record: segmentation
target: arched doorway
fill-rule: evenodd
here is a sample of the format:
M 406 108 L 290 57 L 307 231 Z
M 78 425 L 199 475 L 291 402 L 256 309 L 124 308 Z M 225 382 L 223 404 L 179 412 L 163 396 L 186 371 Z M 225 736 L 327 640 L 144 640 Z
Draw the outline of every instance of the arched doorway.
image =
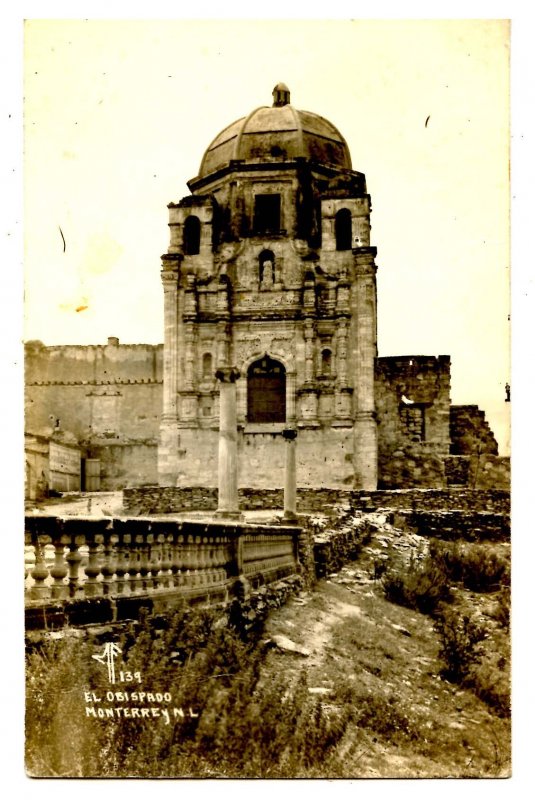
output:
M 247 421 L 258 423 L 286 422 L 286 372 L 283 364 L 266 355 L 252 364 L 247 371 Z

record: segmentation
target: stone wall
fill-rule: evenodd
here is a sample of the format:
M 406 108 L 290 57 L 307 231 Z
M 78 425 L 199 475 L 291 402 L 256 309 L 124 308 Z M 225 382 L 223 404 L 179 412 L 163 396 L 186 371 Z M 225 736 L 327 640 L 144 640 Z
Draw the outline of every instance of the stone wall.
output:
M 313 549 L 316 575 L 318 579 L 322 578 L 338 570 L 346 563 L 357 558 L 363 546 L 368 542 L 371 535 L 372 528 L 366 520 L 353 518 L 350 525 L 343 527 L 331 533 L 317 533 L 314 537 Z
M 481 510 L 508 515 L 510 507 L 510 496 L 508 491 L 491 489 L 485 490 L 460 489 L 440 490 L 429 489 L 369 491 L 299 488 L 297 495 L 297 511 L 301 514 L 330 514 L 335 507 L 355 508 L 359 510 L 372 511 L 382 508 L 389 509 L 408 509 L 417 511 L 436 510 Z M 217 507 L 217 489 L 208 487 L 143 487 L 123 489 L 123 505 L 126 512 L 135 515 L 177 513 L 189 511 L 214 511 Z M 283 510 L 283 491 L 279 489 L 262 490 L 244 487 L 239 490 L 240 507 L 246 510 Z
M 473 510 L 469 511 L 452 510 L 448 511 L 399 511 L 394 514 L 393 522 L 397 527 L 409 528 L 419 535 L 431 538 L 436 538 L 451 541 L 459 539 L 475 542 L 484 541 L 501 541 L 510 539 L 510 519 L 508 514 Z
M 444 487 L 446 483 L 443 458 L 449 454 L 450 443 L 449 420 L 450 398 L 450 356 L 401 356 L 376 359 L 375 373 L 375 396 L 378 430 L 378 488 Z
M 493 433 L 485 417 L 485 412 L 475 405 L 452 405 L 450 411 L 450 419 L 451 455 L 472 455 L 476 453 L 485 453 L 498 456 L 498 445 Z
M 344 488 L 353 486 L 353 427 L 309 430 L 299 430 L 296 447 L 296 462 L 297 482 L 299 486 L 318 488 L 324 486 Z M 278 488 L 284 485 L 286 443 L 282 436 L 283 424 L 269 424 L 241 427 L 238 433 L 238 479 L 240 483 L 262 489 Z M 217 486 L 217 461 L 219 434 L 217 429 L 179 429 L 178 484 L 185 486 Z
M 95 436 L 104 436 L 143 440 L 158 437 L 162 400 L 162 345 L 119 345 L 116 339 L 110 339 L 107 346 L 66 346 L 46 347 L 40 342 L 28 342 L 25 347 L 25 429 L 38 432 L 49 426 L 52 418 L 60 420 L 62 429 L 72 432 L 79 441 L 88 440 Z
M 145 442 L 135 442 L 121 441 L 113 442 L 96 440 L 90 444 L 87 450 L 87 458 L 100 459 L 100 491 L 115 491 L 127 486 L 143 486 L 148 480 L 155 484 L 157 480 L 157 444 L 156 440 Z
M 510 458 L 484 453 L 479 455 L 467 456 L 451 456 L 445 459 L 446 478 L 449 486 L 455 485 L 484 490 L 494 489 L 510 491 L 511 479 Z

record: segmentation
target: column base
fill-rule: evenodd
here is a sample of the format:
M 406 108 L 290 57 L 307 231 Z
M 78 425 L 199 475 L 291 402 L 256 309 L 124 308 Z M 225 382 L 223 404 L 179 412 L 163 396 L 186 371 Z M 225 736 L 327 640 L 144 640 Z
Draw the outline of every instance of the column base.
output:
M 244 521 L 245 517 L 243 513 L 239 511 L 235 511 L 219 510 L 219 509 L 214 512 L 214 517 L 218 519 L 225 519 L 239 521 Z
M 292 511 L 289 511 L 285 510 L 283 516 L 283 522 L 290 524 L 297 524 L 298 520 L 298 517 L 296 513 Z

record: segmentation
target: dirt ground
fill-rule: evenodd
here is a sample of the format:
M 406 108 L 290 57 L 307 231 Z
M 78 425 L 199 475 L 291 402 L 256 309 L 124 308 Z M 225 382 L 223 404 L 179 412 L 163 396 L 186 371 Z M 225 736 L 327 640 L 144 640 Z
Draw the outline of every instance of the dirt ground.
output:
M 340 571 L 317 583 L 312 592 L 305 592 L 271 615 L 267 623 L 266 637 L 286 637 L 310 654 L 306 655 L 275 647 L 268 654 L 266 679 L 285 672 L 289 682 L 305 670 L 310 692 L 321 697 L 327 712 L 340 704 L 340 698 L 350 697 L 359 714 L 359 724 L 351 723 L 338 749 L 336 762 L 322 777 L 366 778 L 505 777 L 510 775 L 510 720 L 499 717 L 471 692 L 440 678 L 439 642 L 430 617 L 386 601 L 379 581 L 372 576 L 377 553 L 391 544 L 374 539 L 358 561 L 347 564 Z M 398 543 L 403 550 L 404 537 L 398 535 Z

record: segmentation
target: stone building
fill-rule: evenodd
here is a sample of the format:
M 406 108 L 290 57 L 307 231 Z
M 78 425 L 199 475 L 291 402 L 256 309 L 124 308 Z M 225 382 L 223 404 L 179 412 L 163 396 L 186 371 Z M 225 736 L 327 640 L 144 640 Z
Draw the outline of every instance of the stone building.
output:
M 198 176 L 187 183 L 192 193 L 169 207 L 170 245 L 162 260 L 165 316 L 163 402 L 157 467 L 160 485 L 211 483 L 215 478 L 219 417 L 216 369 L 237 367 L 237 414 L 239 430 L 240 471 L 250 485 L 271 485 L 282 467 L 281 431 L 286 427 L 298 428 L 297 480 L 299 485 L 342 486 L 371 489 L 377 486 L 377 429 L 374 394 L 374 365 L 377 354 L 376 249 L 370 245 L 370 201 L 364 174 L 353 170 L 348 146 L 336 127 L 317 114 L 297 110 L 290 103 L 290 91 L 280 83 L 273 90 L 273 105 L 259 108 L 225 128 L 205 150 Z
M 170 245 L 163 257 L 161 275 L 164 294 L 164 345 L 122 345 L 112 336 L 106 345 L 45 347 L 40 341 L 26 344 L 26 430 L 38 435 L 54 415 L 82 446 L 82 459 L 100 463 L 101 489 L 148 484 L 215 487 L 217 483 L 220 377 L 230 373 L 236 381 L 239 484 L 243 487 L 280 487 L 283 481 L 285 452 L 282 431 L 291 427 L 297 431 L 297 485 L 303 487 L 389 488 L 438 487 L 470 481 L 470 459 L 483 453 L 494 477 L 498 446 L 478 406 L 450 406 L 450 357 L 424 355 L 377 357 L 376 249 L 370 243 L 371 200 L 363 173 L 353 170 L 348 145 L 334 125 L 316 114 L 293 108 L 287 87 L 280 83 L 273 91 L 273 105 L 258 108 L 225 128 L 204 151 L 198 175 L 187 183 L 191 193 L 169 207 Z

